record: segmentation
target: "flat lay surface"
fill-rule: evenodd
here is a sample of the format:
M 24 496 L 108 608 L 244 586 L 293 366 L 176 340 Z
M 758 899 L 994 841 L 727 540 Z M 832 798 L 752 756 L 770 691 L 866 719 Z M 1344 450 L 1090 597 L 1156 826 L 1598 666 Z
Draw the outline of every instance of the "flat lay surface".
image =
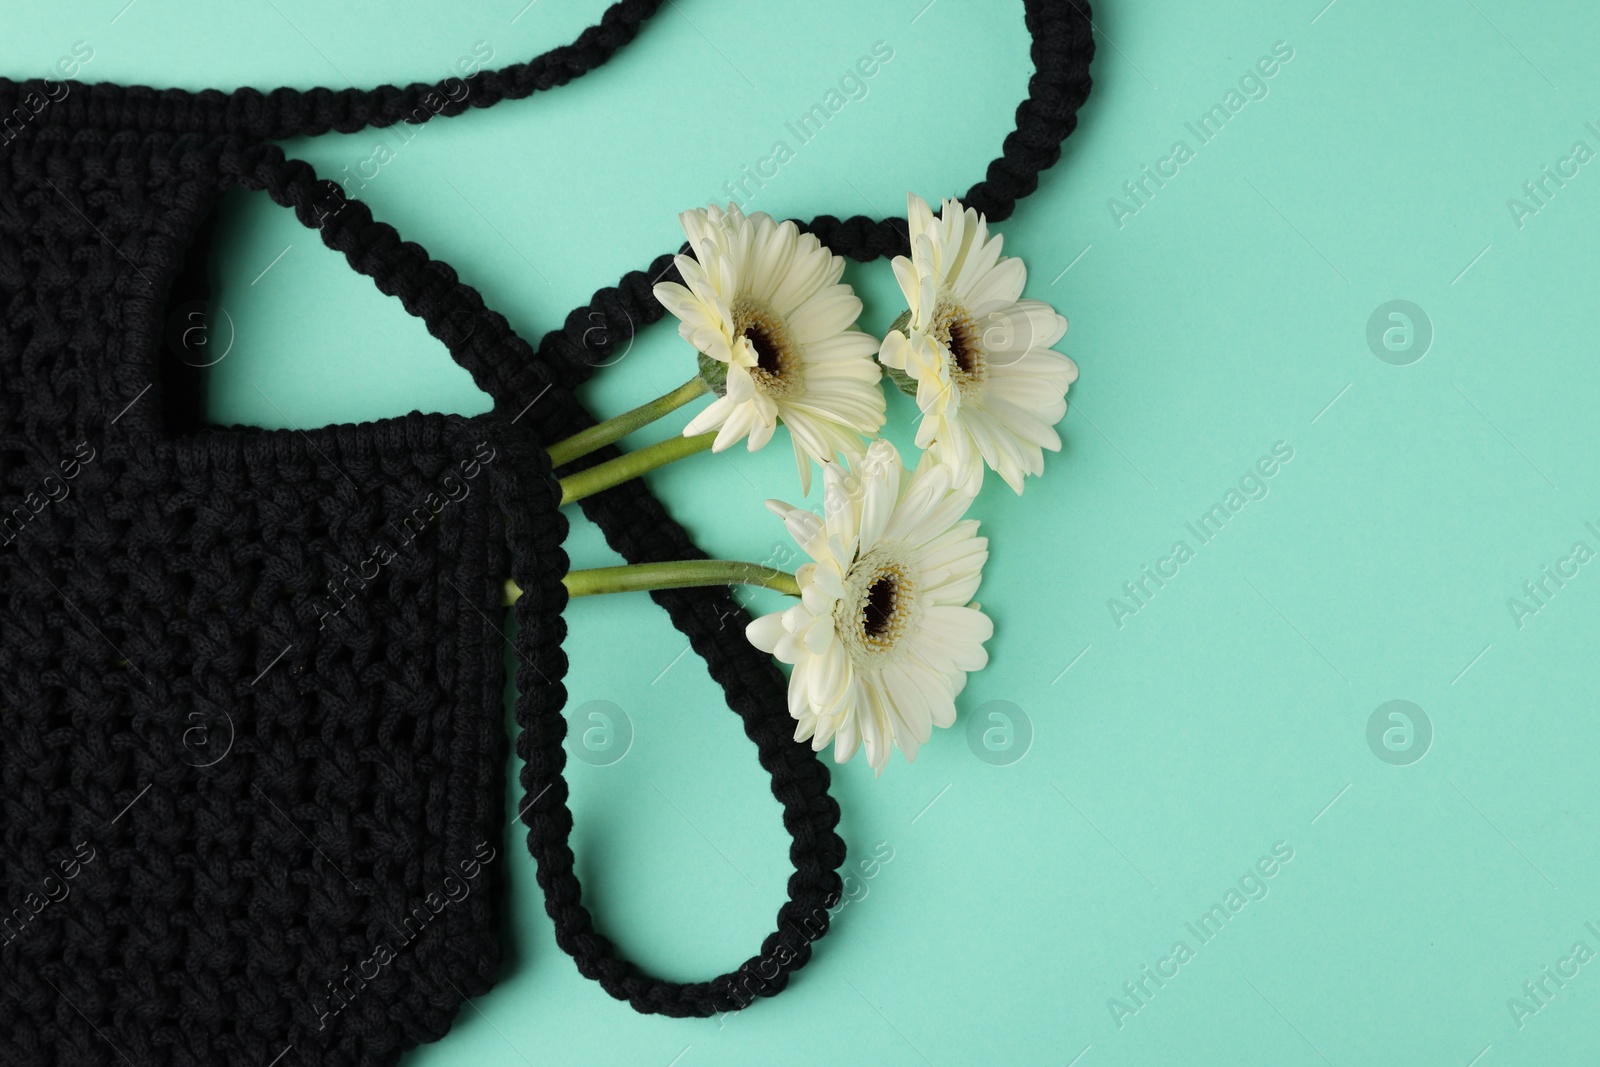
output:
M 1092 94 L 1059 162 L 997 232 L 1030 269 L 1024 296 L 1048 301 L 1072 323 L 1057 347 L 1080 367 L 1056 453 L 1020 498 L 992 474 L 971 510 L 991 544 L 978 599 L 995 624 L 988 667 L 969 678 L 956 724 L 876 777 L 861 758 L 834 771 L 849 859 L 832 929 L 786 992 L 736 1015 L 700 1021 L 640 1016 L 581 976 L 555 942 L 516 814 L 516 759 L 506 766 L 502 980 L 406 1064 L 1048 1063 L 1559 1065 L 1582 1062 L 1600 1016 L 1600 797 L 1593 634 L 1600 605 L 1600 475 L 1594 283 L 1600 223 L 1600 11 L 1570 1 L 1436 0 L 1396 8 L 1365 0 L 1208 5 L 1101 2 Z M 907 190 L 936 202 L 967 189 L 997 153 L 1031 73 L 1021 4 L 1005 0 L 768 5 L 673 0 L 608 65 L 550 93 L 418 127 L 299 139 L 285 145 L 471 284 L 530 341 L 620 276 L 679 246 L 678 211 L 716 201 L 784 217 L 904 214 Z M 567 745 L 579 872 L 598 925 L 646 969 L 679 980 L 710 978 L 749 955 L 785 894 L 787 836 L 754 750 L 681 635 L 642 593 L 572 602 Z M 190 88 L 400 84 L 503 66 L 573 38 L 605 5 L 508 0 L 459 11 L 413 1 L 330 5 L 284 0 L 182 10 L 153 0 L 73 2 L 7 12 L 2 73 Z M 206 343 L 212 422 L 299 429 L 421 411 L 478 414 L 491 403 L 418 322 L 262 194 L 228 194 Z M 712 557 L 800 563 L 767 498 L 821 508 L 820 481 L 803 500 L 786 439 L 762 451 L 699 455 L 648 477 L 658 495 Z M 596 414 L 615 414 L 681 384 L 695 361 L 669 320 L 638 332 L 582 394 Z M 888 263 L 846 269 L 865 306 L 861 328 L 881 336 L 904 305 Z M 575 567 L 621 562 L 576 513 L 567 547 Z M 894 394 L 888 434 L 908 457 L 916 405 Z M 702 400 L 627 440 L 631 448 L 678 433 Z M 753 612 L 780 610 L 777 592 L 741 590 Z

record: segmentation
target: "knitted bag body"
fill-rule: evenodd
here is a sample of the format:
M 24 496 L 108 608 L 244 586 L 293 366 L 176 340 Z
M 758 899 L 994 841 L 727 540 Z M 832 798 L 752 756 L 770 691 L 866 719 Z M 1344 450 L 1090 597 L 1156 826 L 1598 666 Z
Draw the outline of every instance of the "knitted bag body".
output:
M 0 150 L 0 1064 L 392 1064 L 405 1049 L 443 1035 L 463 1000 L 488 990 L 496 978 L 500 871 L 504 578 L 522 586 L 514 638 L 523 820 L 557 938 L 584 974 L 639 1010 L 686 1017 L 737 1009 L 782 989 L 826 927 L 844 857 L 826 766 L 791 738 L 782 674 L 770 658 L 725 635 L 748 619 L 724 589 L 652 593 L 707 663 L 773 779 L 796 868 L 774 930 L 737 970 L 685 985 L 646 976 L 595 929 L 573 870 L 564 764 L 566 519 L 544 446 L 594 423 L 572 390 L 662 311 L 649 286 L 675 272 L 669 255 L 604 290 L 534 348 L 455 275 L 270 140 L 444 116 L 557 86 L 600 63 L 633 36 L 660 0 L 623 0 L 573 44 L 518 66 L 475 76 L 464 98 L 433 85 L 360 91 L 194 93 L 74 84 Z M 182 309 L 203 296 L 208 227 L 220 195 L 240 186 L 273 198 L 424 323 L 495 402 L 486 416 L 412 415 L 356 425 L 276 431 L 203 426 L 190 369 L 175 357 L 169 334 Z M 1087 91 L 1091 39 L 1086 6 L 1030 0 L 1036 75 L 1005 153 L 967 200 L 1000 219 L 1055 158 Z M 588 499 L 583 508 L 630 563 L 704 556 L 640 482 Z M 862 260 L 905 250 L 904 220 L 823 219 L 807 224 L 836 251 Z M 46 83 L 0 81 L 0 114 L 28 106 Z M 606 448 L 572 470 L 616 455 Z

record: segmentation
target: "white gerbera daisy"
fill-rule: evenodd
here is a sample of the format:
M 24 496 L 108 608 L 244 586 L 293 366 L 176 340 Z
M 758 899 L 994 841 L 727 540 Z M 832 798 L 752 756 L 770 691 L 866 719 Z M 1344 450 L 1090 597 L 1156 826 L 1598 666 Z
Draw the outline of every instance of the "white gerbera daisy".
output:
M 840 282 L 845 263 L 790 221 L 779 223 L 763 212 L 746 217 L 731 203 L 726 213 L 714 207 L 684 212 L 679 218 L 695 257 L 680 255 L 675 260 L 686 286 L 666 281 L 653 287 L 657 299 L 680 320 L 679 334 L 714 364 L 707 378 L 720 395 L 684 429 L 686 437 L 718 429 L 713 449 L 721 451 L 745 437 L 752 452 L 767 444 L 780 419 L 790 430 L 803 490 L 809 494 L 812 460 L 829 463 L 840 453 L 860 455 L 863 435 L 874 434 L 885 422 L 885 400 L 878 383 L 882 373 L 872 358 L 878 340 L 853 328 L 863 306 L 849 285 Z
M 910 310 L 884 340 L 879 356 L 905 391 L 914 391 L 922 417 L 915 442 L 957 471 L 957 482 L 980 484 L 985 463 L 1020 494 L 1026 474 L 1043 474 L 1042 448 L 1058 452 L 1061 442 L 1053 427 L 1066 413 L 1065 394 L 1079 372 L 1073 360 L 1050 349 L 1065 333 L 1067 321 L 1044 302 L 1020 299 L 1027 276 L 1021 259 L 1001 256 L 1002 237 L 989 237 L 985 217 L 947 198 L 936 221 L 926 201 L 910 194 L 907 205 L 912 257 L 895 257 L 892 265 Z
M 793 666 L 788 691 L 790 715 L 798 721 L 796 740 L 809 740 L 817 752 L 833 740 L 835 761 L 846 762 L 862 744 L 875 773 L 880 774 L 896 744 L 911 762 L 935 726 L 948 727 L 955 721 L 954 697 L 964 687 L 967 673 L 988 663 L 983 643 L 993 635 L 992 622 L 972 602 L 987 555 L 987 539 L 977 535 L 978 521 L 961 519 L 973 496 L 952 484 L 952 471 L 943 464 L 923 462 L 914 474 L 906 471 L 894 446 L 880 439 L 847 468 L 835 463 L 825 465 L 825 518 L 776 501 L 767 502 L 812 561 L 797 569 L 800 604 L 753 621 L 746 630 L 751 643 Z

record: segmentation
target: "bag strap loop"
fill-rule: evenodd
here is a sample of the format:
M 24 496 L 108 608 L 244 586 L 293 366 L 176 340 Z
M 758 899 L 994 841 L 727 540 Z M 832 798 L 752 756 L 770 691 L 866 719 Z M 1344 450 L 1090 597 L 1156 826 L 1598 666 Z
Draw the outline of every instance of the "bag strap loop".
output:
M 335 132 L 347 133 L 404 122 L 417 124 L 439 116 L 449 117 L 566 84 L 601 65 L 637 35 L 643 23 L 659 8 L 662 0 L 619 0 L 606 10 L 598 23 L 584 30 L 572 43 L 556 47 L 527 62 L 434 83 L 412 83 L 402 88 L 385 84 L 372 89 L 279 88 L 266 92 L 246 86 L 232 91 L 164 89 L 103 83 L 53 82 L 39 78 L 20 82 L 0 78 L 0 114 L 8 114 L 30 95 L 55 102 L 38 114 L 34 120 L 80 128 L 94 126 L 124 131 L 234 135 L 273 140 Z
M 595 423 L 571 393 L 609 353 L 611 342 L 664 315 L 650 287 L 674 272 L 670 255 L 596 293 L 589 307 L 577 309 L 534 350 L 449 267 L 433 260 L 301 162 L 289 160 L 273 145 L 252 145 L 232 163 L 240 184 L 265 190 L 376 283 L 422 320 L 496 404 L 491 419 L 512 460 L 490 470 L 503 509 L 513 577 L 526 593 L 516 605 L 518 755 L 523 759 L 521 815 L 558 942 L 585 975 L 642 1012 L 702 1017 L 746 1007 L 754 997 L 774 995 L 810 957 L 810 944 L 828 930 L 829 910 L 838 900 L 846 848 L 836 832 L 840 809 L 828 792 L 829 771 L 813 752 L 793 741 L 785 707 L 785 678 L 771 658 L 727 631 L 742 630 L 749 616 L 724 588 L 664 590 L 651 593 L 708 666 L 759 752 L 792 839 L 789 899 L 779 910 L 777 928 L 739 968 L 706 982 L 678 983 L 651 977 L 616 951 L 585 908 L 569 842 L 573 821 L 565 778 L 565 620 L 566 524 L 544 445 Z M 1057 159 L 1090 89 L 1093 28 L 1087 0 L 1024 0 L 1036 70 L 1001 153 L 963 199 L 995 221 L 1007 218 Z M 587 499 L 581 506 L 629 563 L 706 557 L 643 484 L 636 480 Z M 864 261 L 907 252 L 906 220 L 822 216 L 802 225 L 838 254 Z M 630 38 L 660 0 L 624 0 L 610 8 L 582 56 L 534 60 L 582 74 Z M 341 112 L 325 99 L 312 122 L 300 117 L 293 133 L 396 120 L 406 90 L 376 90 L 362 108 Z M 491 77 L 483 83 L 506 96 L 541 88 L 547 73 L 511 75 L 512 92 Z M 610 445 L 572 466 L 577 469 L 619 454 Z M 258 112 L 242 128 L 284 131 Z
M 492 438 L 508 455 L 489 469 L 494 496 L 505 513 L 512 578 L 526 591 L 516 606 L 518 755 L 523 759 L 521 815 L 558 942 L 584 974 L 640 1011 L 677 1016 L 706 1016 L 743 1007 L 755 997 L 775 994 L 810 956 L 810 943 L 827 931 L 829 909 L 839 900 L 845 845 L 835 832 L 841 812 L 828 791 L 830 771 L 809 748 L 794 743 L 785 713 L 785 679 L 772 659 L 729 631 L 743 627 L 746 615 L 725 589 L 690 589 L 653 594 L 708 666 L 759 752 L 791 837 L 789 899 L 779 910 L 777 928 L 739 969 L 704 983 L 676 983 L 650 977 L 621 955 L 596 927 L 584 904 L 569 842 L 573 821 L 565 778 L 565 621 L 566 523 L 544 445 L 594 421 L 521 338 L 447 267 L 373 217 L 364 204 L 340 197 L 330 213 L 329 188 L 304 161 L 286 159 L 275 145 L 256 145 L 223 159 L 223 170 L 245 187 L 264 191 L 307 226 L 426 325 L 496 401 Z M 627 559 L 706 558 L 640 482 L 595 497 L 590 513 Z M 640 273 L 605 302 L 611 311 L 643 324 L 664 314 Z M 543 378 L 537 411 L 512 411 L 503 368 L 520 367 L 519 387 Z

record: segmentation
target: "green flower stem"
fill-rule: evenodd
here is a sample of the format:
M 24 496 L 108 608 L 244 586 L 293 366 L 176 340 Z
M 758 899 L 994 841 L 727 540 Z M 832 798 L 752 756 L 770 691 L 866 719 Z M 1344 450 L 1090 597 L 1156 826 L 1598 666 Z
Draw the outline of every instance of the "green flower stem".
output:
M 772 589 L 790 596 L 799 596 L 800 591 L 794 575 L 766 565 L 746 562 L 715 560 L 690 560 L 578 570 L 569 572 L 562 580 L 572 598 L 602 594 L 702 586 L 744 584 Z M 523 593 L 515 582 L 507 581 L 505 585 L 506 605 L 512 605 Z
M 552 467 L 560 467 L 609 444 L 617 441 L 707 392 L 709 387 L 698 375 L 681 386 L 652 401 L 593 426 L 552 445 L 549 449 Z
M 561 506 L 575 502 L 630 480 L 679 459 L 710 449 L 717 435 L 714 431 L 690 437 L 675 437 L 621 456 L 561 479 L 562 496 Z

